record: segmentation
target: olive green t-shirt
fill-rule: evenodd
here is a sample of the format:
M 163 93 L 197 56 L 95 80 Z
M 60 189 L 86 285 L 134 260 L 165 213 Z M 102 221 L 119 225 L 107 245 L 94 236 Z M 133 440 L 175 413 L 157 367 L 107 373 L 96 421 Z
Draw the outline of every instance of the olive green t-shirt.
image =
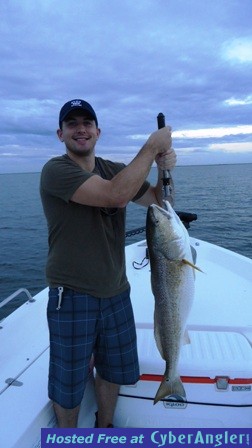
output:
M 71 201 L 70 199 L 79 186 L 94 174 L 98 174 L 107 179 L 113 177 L 126 166 L 121 163 L 116 163 L 97 157 L 95 168 L 92 173 L 85 171 L 68 157 L 68 154 L 52 159 L 46 163 L 41 173 L 40 188 L 41 198 L 48 226 L 48 237 L 49 247 L 46 274 L 49 286 L 53 287 L 64 286 L 80 292 L 103 298 L 111 297 L 120 293 L 127 289 L 129 285 L 126 274 L 125 263 L 125 220 L 126 208 L 106 209 L 81 205 Z M 149 184 L 146 180 L 133 200 L 139 199 L 148 189 Z

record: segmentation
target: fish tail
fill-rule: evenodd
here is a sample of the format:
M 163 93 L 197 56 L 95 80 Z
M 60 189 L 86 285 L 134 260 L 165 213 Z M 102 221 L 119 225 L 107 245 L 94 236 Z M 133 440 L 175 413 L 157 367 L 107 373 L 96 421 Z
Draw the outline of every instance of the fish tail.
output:
M 165 378 L 161 383 L 157 392 L 154 400 L 154 404 L 155 404 L 162 399 L 170 395 L 178 395 L 186 399 L 186 395 L 184 387 L 180 377 L 176 377 L 172 382 L 169 378 Z

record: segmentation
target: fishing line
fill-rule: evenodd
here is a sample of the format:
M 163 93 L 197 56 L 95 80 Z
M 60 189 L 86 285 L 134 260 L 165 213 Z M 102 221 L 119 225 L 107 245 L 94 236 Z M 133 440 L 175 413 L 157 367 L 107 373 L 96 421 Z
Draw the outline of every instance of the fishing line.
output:
M 135 269 L 139 270 L 143 268 L 149 264 L 149 251 L 147 247 L 146 249 L 145 256 L 140 263 L 136 261 L 134 261 L 133 260 L 132 265 L 134 268 Z
M 149 260 L 148 257 L 147 258 L 146 255 L 140 263 L 135 261 L 132 262 L 132 267 L 133 265 L 134 269 L 139 270 L 143 268 L 149 264 Z

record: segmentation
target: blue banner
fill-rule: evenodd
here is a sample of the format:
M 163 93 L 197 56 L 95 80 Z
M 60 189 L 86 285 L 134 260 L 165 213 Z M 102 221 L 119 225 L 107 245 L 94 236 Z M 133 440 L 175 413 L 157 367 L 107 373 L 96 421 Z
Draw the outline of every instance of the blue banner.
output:
M 215 428 L 203 429 L 194 428 L 190 429 L 148 428 L 143 429 L 139 428 L 131 428 L 95 429 L 81 428 L 75 429 L 43 428 L 41 431 L 41 448 L 75 447 L 109 448 L 122 447 L 149 448 L 160 448 L 164 447 L 179 448 L 189 448 L 193 447 L 208 448 L 245 448 L 252 447 L 252 429 Z

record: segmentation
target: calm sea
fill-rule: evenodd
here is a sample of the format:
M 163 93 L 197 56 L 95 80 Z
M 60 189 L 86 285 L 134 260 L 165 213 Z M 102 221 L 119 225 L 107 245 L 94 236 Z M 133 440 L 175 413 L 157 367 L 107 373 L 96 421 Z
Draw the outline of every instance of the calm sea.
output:
M 217 244 L 252 258 L 252 197 L 251 193 L 252 179 L 252 165 L 248 164 L 238 165 L 196 166 L 176 167 L 173 173 L 176 187 L 176 210 L 191 212 L 198 214 L 198 220 L 193 222 L 189 231 L 192 236 Z M 44 273 L 47 251 L 47 231 L 45 219 L 43 215 L 39 194 L 39 173 L 27 173 L 23 174 L 0 174 L 0 200 L 1 205 L 0 214 L 0 302 L 21 287 L 27 288 L 33 295 L 46 286 Z M 131 203 L 128 208 L 127 219 L 127 231 L 145 225 L 146 209 Z M 127 244 L 145 238 L 145 233 L 127 239 Z M 150 174 L 150 179 L 155 179 L 156 171 L 154 167 Z

